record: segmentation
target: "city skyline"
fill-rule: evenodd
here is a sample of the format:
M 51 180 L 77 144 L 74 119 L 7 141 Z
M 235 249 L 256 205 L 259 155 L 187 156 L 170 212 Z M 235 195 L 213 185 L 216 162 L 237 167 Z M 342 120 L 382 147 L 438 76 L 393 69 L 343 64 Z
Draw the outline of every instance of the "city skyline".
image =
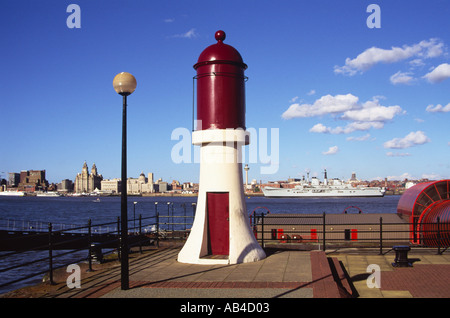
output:
M 177 162 L 173 157 L 174 150 L 181 141 L 176 129 L 191 132 L 192 126 L 194 65 L 203 49 L 215 43 L 214 34 L 218 29 L 227 32 L 225 42 L 239 51 L 248 67 L 246 71 L 246 125 L 253 133 L 250 145 L 245 147 L 246 163 L 250 165 L 249 179 L 268 181 L 299 178 L 309 170 L 312 176 L 321 177 L 325 168 L 330 178 L 349 178 L 354 171 L 361 180 L 385 179 L 450 179 L 450 116 L 449 5 L 444 1 L 346 1 L 340 4 L 333 1 L 259 1 L 257 5 L 250 2 L 229 1 L 225 4 L 205 1 L 132 1 L 125 7 L 118 1 L 72 1 L 80 7 L 79 25 L 71 25 L 78 21 L 68 3 L 20 0 L 4 3 L 0 21 L 4 34 L 4 48 L 0 64 L 5 74 L 0 85 L 4 96 L 1 106 L 3 132 L 0 170 L 7 179 L 7 173 L 30 169 L 46 170 L 49 183 L 58 183 L 65 179 L 74 180 L 84 161 L 96 164 L 105 180 L 120 177 L 121 125 L 121 97 L 113 91 L 112 80 L 121 71 L 131 72 L 137 79 L 137 89 L 128 99 L 128 177 L 138 177 L 143 170 L 169 181 L 198 182 L 199 163 L 195 161 L 196 147 L 190 145 L 190 162 Z M 267 173 L 262 173 L 272 149 L 279 152 L 270 158 L 279 161 L 279 166 Z M 256 160 L 251 161 L 250 151 L 256 151 Z
M 320 174 L 307 170 L 302 176 L 286 176 L 285 178 L 264 180 L 258 180 L 247 174 L 250 168 L 247 164 L 243 169 L 243 184 L 266 185 L 272 183 L 295 183 L 302 180 L 309 182 L 316 178 L 319 182 L 324 182 L 325 179 L 330 180 L 336 179 L 346 182 L 361 184 L 382 183 L 387 181 L 392 182 L 395 184 L 407 181 L 420 182 L 433 181 L 433 179 L 424 178 L 414 179 L 403 178 L 401 179 L 386 178 L 368 179 L 362 179 L 358 177 L 356 172 L 352 172 L 350 177 L 325 176 L 327 173 L 325 168 Z M 101 178 L 98 182 L 109 181 L 121 181 L 121 177 L 103 178 L 102 174 L 98 172 L 97 168 L 94 162 L 91 169 L 87 166 L 87 162 L 84 162 L 83 166 L 79 173 L 72 179 L 68 177 L 57 182 L 49 182 L 45 176 L 47 170 L 22 170 L 19 172 L 9 172 L 3 176 L 3 175 L 0 176 L 0 180 L 5 179 L 8 183 L 9 189 L 17 187 L 17 184 L 11 186 L 9 183 L 12 173 L 18 177 L 23 173 L 35 173 L 43 174 L 42 180 L 50 185 L 57 185 L 62 182 L 69 181 L 75 186 L 77 179 L 86 173 L 86 177 L 92 174 Z M 189 180 L 180 180 L 176 178 L 171 180 L 167 180 L 162 177 L 157 178 L 156 180 L 153 172 L 148 172 L 147 175 L 142 170 L 139 176 L 128 176 L 127 178 L 128 182 L 144 178 L 146 181 L 148 178 L 148 184 L 155 184 L 162 183 L 182 185 L 184 184 L 197 185 L 199 183 Z M 100 187 L 94 185 L 93 188 Z M 87 192 L 85 191 L 77 191 L 80 192 Z

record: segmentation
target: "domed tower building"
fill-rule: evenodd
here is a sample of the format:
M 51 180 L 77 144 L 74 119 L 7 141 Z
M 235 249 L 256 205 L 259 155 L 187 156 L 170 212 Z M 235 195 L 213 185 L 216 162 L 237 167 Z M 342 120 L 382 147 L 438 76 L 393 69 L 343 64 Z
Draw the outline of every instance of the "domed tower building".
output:
M 77 174 L 75 181 L 74 191 L 77 193 L 88 193 L 92 192 L 96 189 L 101 189 L 101 182 L 103 179 L 102 175 L 98 173 L 95 163 L 93 165 L 90 173 L 86 162 L 85 161 L 82 168 L 82 172 Z

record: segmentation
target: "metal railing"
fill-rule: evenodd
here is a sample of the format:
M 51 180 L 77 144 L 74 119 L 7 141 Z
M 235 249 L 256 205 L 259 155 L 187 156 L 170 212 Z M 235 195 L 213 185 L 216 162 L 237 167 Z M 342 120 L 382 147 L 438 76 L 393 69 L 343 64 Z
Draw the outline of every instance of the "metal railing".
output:
M 328 222 L 326 214 L 312 216 L 308 215 L 286 216 L 274 214 L 252 213 L 250 217 L 250 223 L 257 241 L 264 247 L 282 248 L 286 247 L 303 249 L 307 248 L 324 250 L 333 247 L 374 247 L 379 249 L 379 253 L 383 255 L 383 250 L 400 244 L 416 247 L 435 247 L 440 255 L 450 246 L 448 224 L 439 224 L 423 234 L 433 238 L 431 245 L 419 239 L 417 244 L 411 244 L 412 228 L 411 223 L 387 223 L 380 217 L 377 223 L 352 223 L 340 224 Z M 9 221 L 15 226 L 9 228 L 8 232 L 13 234 L 22 231 L 28 234 L 10 241 L 16 244 L 22 240 L 34 241 L 33 245 L 26 248 L 11 249 L 0 254 L 0 273 L 0 288 L 43 275 L 48 275 L 48 282 L 54 283 L 53 274 L 55 270 L 75 263 L 88 262 L 88 270 L 92 270 L 92 262 L 96 260 L 100 249 L 102 255 L 117 253 L 117 258 L 120 262 L 120 218 L 115 222 L 93 224 L 89 219 L 86 225 L 76 225 L 64 226 L 47 223 L 46 229 L 42 224 L 38 226 L 34 223 Z M 147 217 L 141 216 L 128 220 L 129 242 L 128 248 L 137 247 L 140 254 L 143 246 L 159 247 L 162 240 L 184 240 L 188 237 L 195 215 L 195 205 L 179 204 L 169 202 L 165 204 L 155 204 L 154 215 Z M 0 244 L 8 244 L 8 238 L 0 239 Z M 14 279 L 4 282 L 5 273 Z M 20 261 L 8 262 L 12 258 L 21 259 Z M 66 248 L 72 245 L 78 248 Z
M 5 232 L 8 235 L 0 241 L 3 250 L 8 250 L 0 255 L 0 260 L 2 264 L 6 264 L 6 266 L 0 269 L 0 274 L 8 272 L 20 271 L 26 275 L 20 275 L 16 273 L 18 277 L 0 284 L 0 288 L 20 282 L 41 275 L 48 274 L 48 279 L 51 284 L 54 284 L 53 274 L 56 269 L 75 263 L 79 263 L 83 261 L 88 261 L 89 270 L 92 270 L 92 263 L 93 255 L 92 250 L 94 239 L 94 233 L 98 233 L 98 228 L 106 226 L 111 226 L 117 222 L 99 224 L 93 225 L 89 219 L 87 225 L 74 226 L 64 229 L 55 230 L 53 223 L 47 223 L 47 231 L 44 231 L 42 227 L 37 228 L 29 227 L 25 230 L 16 229 Z M 110 246 L 115 242 L 118 231 L 116 226 L 116 229 L 110 232 L 102 231 L 103 236 L 111 234 L 111 241 L 104 240 L 99 245 Z M 87 255 L 81 257 L 79 252 L 88 250 Z M 68 263 L 64 262 L 63 258 L 71 260 Z M 7 261 L 14 258 L 14 262 Z M 114 248 L 109 248 L 111 252 Z
M 419 239 L 412 243 L 413 224 L 406 222 L 385 222 L 381 216 L 377 223 L 333 223 L 327 222 L 327 217 L 325 213 L 315 216 L 307 215 L 288 216 L 260 213 L 262 214 L 252 214 L 250 221 L 254 234 L 260 244 L 264 247 L 270 246 L 275 247 L 298 248 L 315 248 L 320 249 L 346 247 L 371 248 L 375 247 L 379 249 L 379 255 L 383 254 L 383 248 L 391 249 L 395 245 L 409 245 L 413 247 L 426 247 L 436 248 L 439 255 L 445 252 L 450 245 L 450 234 L 448 227 L 444 228 L 441 223 L 434 223 L 432 230 L 422 231 Z M 286 224 L 286 219 L 290 220 Z
M 88 262 L 88 271 L 92 271 L 92 265 L 95 260 L 103 259 L 103 255 L 117 253 L 117 260 L 121 260 L 120 241 L 120 220 L 118 216 L 117 221 L 104 223 L 94 224 L 89 219 L 86 225 L 51 223 L 39 221 L 10 220 L 0 220 L 0 230 L 3 235 L 0 239 L 0 250 L 5 251 L 0 253 L 0 294 L 3 288 L 24 281 L 41 276 L 46 275 L 50 284 L 54 284 L 54 271 L 72 264 Z M 137 247 L 141 254 L 144 245 L 159 247 L 160 241 L 168 239 L 186 239 L 195 214 L 195 204 L 192 204 L 192 210 L 188 209 L 188 205 L 183 203 L 177 205 L 172 202 L 167 202 L 167 213 L 161 214 L 158 210 L 158 203 L 155 203 L 154 215 L 147 217 L 138 216 L 128 220 L 128 248 Z M 5 276 L 14 278 L 6 281 Z

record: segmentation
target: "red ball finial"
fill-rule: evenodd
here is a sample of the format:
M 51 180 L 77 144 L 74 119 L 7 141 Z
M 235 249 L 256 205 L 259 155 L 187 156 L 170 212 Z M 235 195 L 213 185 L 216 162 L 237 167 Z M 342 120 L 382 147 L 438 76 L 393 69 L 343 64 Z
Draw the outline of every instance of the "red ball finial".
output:
M 221 30 L 220 30 L 216 32 L 215 35 L 215 39 L 220 42 L 223 42 L 221 41 L 225 40 L 226 36 L 225 32 Z

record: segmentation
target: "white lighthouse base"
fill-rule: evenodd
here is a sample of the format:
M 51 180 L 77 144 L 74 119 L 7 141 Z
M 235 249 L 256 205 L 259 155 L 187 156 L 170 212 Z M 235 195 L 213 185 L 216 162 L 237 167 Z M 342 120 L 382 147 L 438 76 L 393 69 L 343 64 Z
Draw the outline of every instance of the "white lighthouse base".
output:
M 206 131 L 194 131 L 193 136 L 193 144 L 201 145 L 200 154 L 201 158 L 200 168 L 199 192 L 195 219 L 189 236 L 178 256 L 178 261 L 183 263 L 200 264 L 233 264 L 260 261 L 265 258 L 266 254 L 257 241 L 251 229 L 246 207 L 242 180 L 241 147 L 248 143 L 248 133 L 242 130 L 208 130 Z M 211 206 L 211 194 L 220 196 L 224 195 L 228 202 L 219 204 L 218 208 L 222 212 L 216 215 Z M 213 234 L 214 220 L 220 218 L 227 214 L 223 226 L 216 227 Z M 225 251 L 215 255 L 213 245 L 223 244 Z M 221 232 L 228 233 L 228 237 L 218 238 L 221 242 L 217 244 L 217 238 L 212 238 Z M 228 209 L 224 206 L 228 203 Z M 223 209 L 227 210 L 222 213 Z

